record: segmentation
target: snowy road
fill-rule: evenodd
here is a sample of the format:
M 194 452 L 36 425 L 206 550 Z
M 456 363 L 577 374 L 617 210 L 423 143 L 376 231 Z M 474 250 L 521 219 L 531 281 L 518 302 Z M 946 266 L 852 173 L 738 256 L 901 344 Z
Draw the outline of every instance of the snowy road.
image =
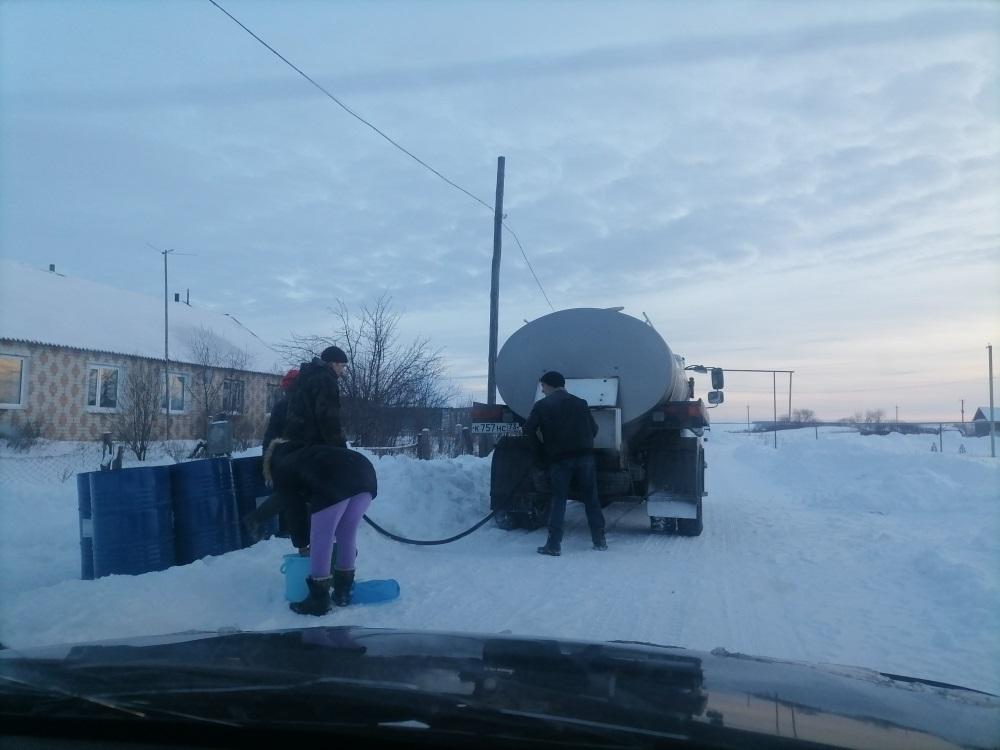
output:
M 609 551 L 591 551 L 582 507 L 571 504 L 561 558 L 534 554 L 546 532 L 502 531 L 491 524 L 456 543 L 436 548 L 396 544 L 364 526 L 360 539 L 359 576 L 399 578 L 404 595 L 394 604 L 337 610 L 316 623 L 545 635 L 602 640 L 632 640 L 859 666 L 935 679 L 1000 693 L 1000 476 L 996 462 L 984 457 L 989 439 L 962 439 L 969 453 L 959 455 L 957 435 L 943 453 L 929 453 L 930 438 L 919 436 L 864 437 L 834 431 L 781 433 L 776 451 L 770 437 L 727 433 L 717 427 L 709 439 L 705 531 L 698 539 L 652 536 L 643 506 L 613 505 L 607 509 Z M 154 574 L 79 582 L 74 482 L 31 482 L 12 469 L 17 460 L 6 455 L 0 463 L 0 641 L 15 646 L 225 627 L 264 629 L 301 626 L 304 619 L 286 610 L 279 566 L 288 542 L 274 539 L 243 551 Z M 390 530 L 417 538 L 442 538 L 470 526 L 488 511 L 488 461 L 468 458 L 428 462 L 392 457 L 379 461 L 380 493 L 369 515 Z

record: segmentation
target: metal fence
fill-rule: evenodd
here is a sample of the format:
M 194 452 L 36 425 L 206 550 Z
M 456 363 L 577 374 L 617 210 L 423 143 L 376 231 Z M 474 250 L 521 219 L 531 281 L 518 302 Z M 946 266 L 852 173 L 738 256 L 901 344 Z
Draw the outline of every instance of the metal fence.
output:
M 985 436 L 976 434 L 976 427 L 973 423 L 945 422 L 891 422 L 869 423 L 821 422 L 798 423 L 794 422 L 758 422 L 713 423 L 713 427 L 733 432 L 762 436 L 772 441 L 776 448 L 781 443 L 780 434 L 792 431 L 809 431 L 817 441 L 828 435 L 851 433 L 864 437 L 883 437 L 892 435 L 923 436 L 928 439 L 928 452 L 955 452 L 963 454 L 990 455 L 989 445 L 985 445 L 985 453 L 977 441 Z

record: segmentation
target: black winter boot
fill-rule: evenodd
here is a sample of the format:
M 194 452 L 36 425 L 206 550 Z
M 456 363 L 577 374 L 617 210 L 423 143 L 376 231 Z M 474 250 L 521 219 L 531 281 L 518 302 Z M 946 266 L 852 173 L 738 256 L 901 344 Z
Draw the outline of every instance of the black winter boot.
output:
M 327 614 L 331 608 L 330 594 L 331 578 L 315 579 L 311 577 L 307 577 L 306 581 L 309 591 L 307 598 L 301 602 L 294 602 L 289 605 L 292 610 L 297 613 L 317 616 Z
M 550 534 L 544 546 L 536 548 L 539 554 L 554 556 L 560 556 L 561 552 L 561 544 L 553 540 L 553 538 Z
M 333 603 L 338 606 L 348 606 L 351 602 L 351 595 L 355 577 L 355 570 L 339 570 L 335 569 L 333 575 Z

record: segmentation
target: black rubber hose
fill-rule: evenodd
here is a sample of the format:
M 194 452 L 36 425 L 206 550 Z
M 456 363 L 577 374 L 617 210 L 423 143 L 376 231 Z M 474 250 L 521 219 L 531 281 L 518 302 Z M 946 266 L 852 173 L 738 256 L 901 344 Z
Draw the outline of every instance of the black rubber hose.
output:
M 489 514 L 472 527 L 454 536 L 440 540 L 415 540 L 396 535 L 386 530 L 370 519 L 367 515 L 363 516 L 364 520 L 379 533 L 395 541 L 402 543 L 421 546 L 431 546 L 447 544 L 458 540 L 476 531 L 494 517 L 496 511 L 491 511 Z M 532 473 L 530 468 L 516 485 L 510 494 L 511 498 L 520 489 L 526 478 Z
M 438 540 L 416 540 L 410 539 L 396 535 L 386 530 L 370 519 L 367 515 L 363 516 L 364 520 L 379 533 L 395 541 L 407 544 L 423 546 L 430 546 L 447 544 L 458 540 L 474 532 L 480 528 L 495 516 L 492 510 L 488 515 L 472 527 L 456 535 L 446 539 Z

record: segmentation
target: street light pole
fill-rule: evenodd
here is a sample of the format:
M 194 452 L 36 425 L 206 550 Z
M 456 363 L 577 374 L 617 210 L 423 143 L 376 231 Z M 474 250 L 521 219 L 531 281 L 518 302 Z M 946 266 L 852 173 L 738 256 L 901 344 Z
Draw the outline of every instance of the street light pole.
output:
M 990 410 L 989 421 L 990 427 L 991 457 L 996 458 L 995 447 L 995 424 L 994 401 L 993 376 L 992 345 L 988 345 L 989 381 L 989 406 Z
M 791 401 L 792 375 L 795 371 L 789 370 L 753 369 L 727 368 L 721 368 L 728 372 L 741 372 L 772 373 L 773 389 L 773 408 L 774 430 L 774 447 L 777 448 L 777 421 L 776 398 L 776 373 L 787 373 L 789 376 L 789 413 L 788 417 L 791 421 Z M 749 421 L 749 404 L 748 406 L 748 423 Z
M 777 448 L 777 425 L 776 402 L 776 372 L 772 372 L 773 384 L 774 413 L 774 427 L 773 431 L 774 439 L 774 448 Z

